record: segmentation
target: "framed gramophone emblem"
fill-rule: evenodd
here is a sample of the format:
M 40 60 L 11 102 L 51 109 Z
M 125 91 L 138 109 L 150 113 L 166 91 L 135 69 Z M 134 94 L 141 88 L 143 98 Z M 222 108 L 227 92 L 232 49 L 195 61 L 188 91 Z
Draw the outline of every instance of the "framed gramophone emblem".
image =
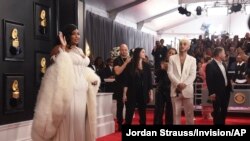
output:
M 36 84 L 39 85 L 47 69 L 50 64 L 50 55 L 47 53 L 40 52 L 36 52 L 36 58 L 35 56 L 36 60 L 35 70 L 36 74 L 35 72 L 36 75 L 35 77 L 36 79 Z
M 40 39 L 49 40 L 50 38 L 50 20 L 51 16 L 50 7 L 34 2 L 34 31 L 35 37 L 36 39 Z
M 24 110 L 24 78 L 23 74 L 4 74 L 4 112 L 5 114 L 19 112 Z
M 24 61 L 24 50 L 25 46 L 24 41 L 24 26 L 22 23 L 18 23 L 13 21 L 3 20 L 4 31 L 3 34 L 4 32 L 3 38 L 4 36 L 4 60 L 11 61 Z

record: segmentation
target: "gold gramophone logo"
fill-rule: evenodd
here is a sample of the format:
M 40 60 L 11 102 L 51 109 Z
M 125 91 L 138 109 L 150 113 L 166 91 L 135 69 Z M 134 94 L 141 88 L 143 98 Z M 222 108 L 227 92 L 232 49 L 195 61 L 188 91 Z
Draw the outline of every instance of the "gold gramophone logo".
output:
M 46 12 L 43 8 L 40 13 L 40 24 L 42 27 L 46 27 L 47 23 L 46 16 Z
M 18 48 L 19 46 L 18 32 L 17 28 L 13 28 L 11 33 L 12 45 L 13 47 Z
M 43 8 L 40 12 L 40 21 L 39 30 L 41 34 L 46 34 L 47 32 L 47 17 L 46 19 L 47 15 L 47 14 L 45 10 Z
M 46 70 L 46 58 L 44 57 L 42 57 L 40 63 L 41 69 L 41 73 L 44 74 L 45 74 Z
M 237 104 L 241 104 L 245 103 L 246 99 L 246 95 L 244 93 L 238 92 L 240 93 L 236 93 L 234 96 L 234 100 Z
M 12 98 L 17 99 L 20 97 L 19 84 L 18 80 L 14 80 L 12 84 Z

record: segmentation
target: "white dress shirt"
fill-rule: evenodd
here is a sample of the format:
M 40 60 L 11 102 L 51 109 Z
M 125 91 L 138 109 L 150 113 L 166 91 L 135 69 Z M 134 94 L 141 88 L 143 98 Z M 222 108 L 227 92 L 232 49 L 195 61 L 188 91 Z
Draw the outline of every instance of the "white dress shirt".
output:
M 226 71 L 224 66 L 221 61 L 216 61 L 218 60 L 214 59 L 218 65 L 223 75 L 225 82 L 225 86 L 229 85 L 226 83 L 228 83 L 227 80 Z

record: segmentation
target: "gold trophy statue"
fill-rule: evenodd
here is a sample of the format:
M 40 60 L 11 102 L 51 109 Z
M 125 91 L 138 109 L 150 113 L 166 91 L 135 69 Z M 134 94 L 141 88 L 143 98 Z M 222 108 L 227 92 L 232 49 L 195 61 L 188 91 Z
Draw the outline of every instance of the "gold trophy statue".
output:
M 44 75 L 46 71 L 46 60 L 44 56 L 43 59 L 42 57 L 40 63 L 41 69 L 40 71 L 42 75 Z
M 17 28 L 13 28 L 11 32 L 11 42 L 10 53 L 13 55 L 17 55 L 21 53 L 22 51 L 20 47 L 20 44 L 18 36 L 18 32 Z
M 12 46 L 16 48 L 20 47 L 19 46 L 18 32 L 18 31 L 15 27 L 12 31 L 11 37 L 12 39 Z
M 18 81 L 16 80 L 14 80 L 12 84 L 12 98 L 17 99 L 20 97 L 19 86 Z
M 46 34 L 47 32 L 46 27 L 47 29 L 47 27 L 46 12 L 43 8 L 40 13 L 40 23 L 39 30 L 41 34 Z

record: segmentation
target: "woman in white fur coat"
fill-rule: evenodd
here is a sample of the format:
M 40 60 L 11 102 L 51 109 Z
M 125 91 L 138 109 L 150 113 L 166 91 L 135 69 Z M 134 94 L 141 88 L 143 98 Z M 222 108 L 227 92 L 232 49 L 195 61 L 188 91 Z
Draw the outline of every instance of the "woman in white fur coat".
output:
M 96 141 L 96 95 L 98 91 L 100 83 L 100 78 L 96 75 L 94 71 L 87 67 L 89 63 L 89 59 L 84 55 L 82 50 L 77 47 L 80 37 L 78 29 L 75 25 L 70 24 L 64 28 L 63 33 L 59 32 L 59 37 L 61 44 L 56 47 L 51 51 L 55 62 L 48 68 L 43 78 L 38 95 L 32 127 L 32 132 L 31 134 L 33 141 Z

